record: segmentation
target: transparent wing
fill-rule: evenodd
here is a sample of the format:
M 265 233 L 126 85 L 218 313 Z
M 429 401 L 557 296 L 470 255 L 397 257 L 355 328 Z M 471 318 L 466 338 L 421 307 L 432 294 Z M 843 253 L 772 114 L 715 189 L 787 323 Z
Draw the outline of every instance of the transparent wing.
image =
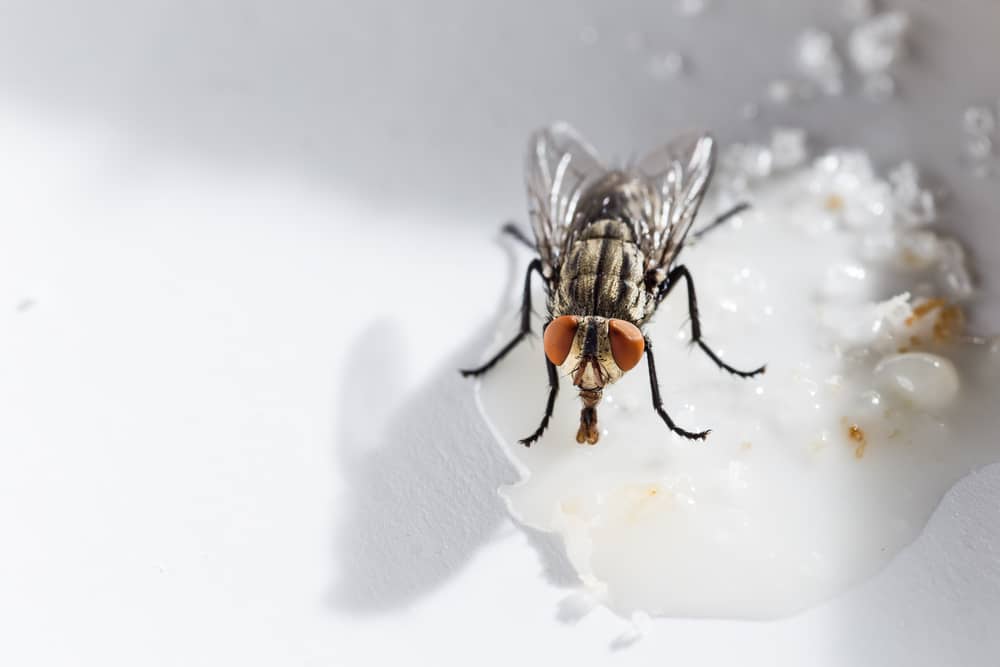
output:
M 548 278 L 559 271 L 567 237 L 582 194 L 605 175 L 606 171 L 594 149 L 567 124 L 558 123 L 534 133 L 531 138 L 527 158 L 526 181 L 530 215 L 537 248 L 543 262 L 543 270 Z
M 691 133 L 680 137 L 649 154 L 639 161 L 635 168 L 646 180 L 651 192 L 656 192 L 643 217 L 640 237 L 643 251 L 647 259 L 647 270 L 667 271 L 681 248 L 692 225 L 712 175 L 715 158 L 714 140 L 707 134 Z

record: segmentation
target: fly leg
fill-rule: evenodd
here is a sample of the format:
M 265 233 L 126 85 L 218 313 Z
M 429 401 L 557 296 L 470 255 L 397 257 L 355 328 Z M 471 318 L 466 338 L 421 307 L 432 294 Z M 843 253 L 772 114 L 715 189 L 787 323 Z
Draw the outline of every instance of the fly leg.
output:
M 539 426 L 534 433 L 527 437 L 520 440 L 520 443 L 529 448 L 543 433 L 546 429 L 553 413 L 555 402 L 558 392 L 559 386 L 557 368 L 547 357 L 545 358 L 549 383 L 549 393 L 544 414 Z
M 688 431 L 677 426 L 669 416 L 663 407 L 659 389 L 651 343 L 648 337 L 644 337 L 646 354 L 652 399 L 654 409 L 663 420 L 670 430 L 688 439 L 693 439 L 704 440 L 711 430 L 696 432 Z
M 668 274 L 663 287 L 657 297 L 656 304 L 658 305 L 669 293 L 681 278 L 685 279 L 687 285 L 688 305 L 691 324 L 692 342 L 696 344 L 721 368 L 740 377 L 749 378 L 764 372 L 766 365 L 750 371 L 741 371 L 727 364 L 718 357 L 702 339 L 696 296 L 692 278 L 685 266 L 681 265 L 671 270 Z
M 746 201 L 736 205 L 730 209 L 720 214 L 707 226 L 691 234 L 695 239 L 699 239 L 710 231 L 720 226 L 734 216 L 749 208 L 750 204 Z
M 532 250 L 536 250 L 535 243 L 513 222 L 507 222 L 501 227 L 501 232 L 512 237 L 527 247 Z
M 522 305 L 521 324 L 518 334 L 492 358 L 480 367 L 473 369 L 467 369 L 459 370 L 464 377 L 477 376 L 486 372 L 509 353 L 530 332 L 531 298 L 531 273 L 536 270 L 541 276 L 541 259 L 536 258 L 529 265 L 526 273 Z

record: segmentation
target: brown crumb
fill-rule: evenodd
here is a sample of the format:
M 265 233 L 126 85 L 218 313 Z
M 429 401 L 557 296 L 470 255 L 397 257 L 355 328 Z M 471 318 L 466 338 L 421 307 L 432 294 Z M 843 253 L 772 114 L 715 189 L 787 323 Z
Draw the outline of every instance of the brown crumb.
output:
M 924 263 L 924 259 L 916 254 L 908 248 L 903 250 L 902 259 L 904 265 L 911 267 L 921 267 Z
M 932 313 L 937 313 L 931 328 L 932 340 L 937 343 L 946 343 L 955 339 L 962 331 L 965 321 L 964 313 L 959 305 L 951 303 L 941 298 L 930 298 L 914 306 L 912 313 L 905 321 L 906 326 L 912 327 L 920 320 Z M 919 336 L 910 336 L 910 348 L 920 347 L 924 342 Z
M 864 456 L 866 446 L 867 446 L 866 436 L 863 430 L 856 424 L 851 424 L 848 430 L 848 435 L 850 439 L 857 443 L 855 447 L 855 458 L 860 459 Z
M 906 326 L 912 326 L 917 321 L 936 309 L 944 307 L 947 303 L 944 299 L 938 298 L 931 298 L 914 306 L 912 313 L 905 321 Z
M 831 194 L 824 200 L 823 207 L 830 211 L 839 211 L 843 209 L 845 201 L 839 194 Z
M 963 328 L 965 319 L 964 314 L 960 307 L 956 304 L 949 304 L 942 309 L 933 327 L 933 335 L 936 342 L 947 342 L 956 338 Z

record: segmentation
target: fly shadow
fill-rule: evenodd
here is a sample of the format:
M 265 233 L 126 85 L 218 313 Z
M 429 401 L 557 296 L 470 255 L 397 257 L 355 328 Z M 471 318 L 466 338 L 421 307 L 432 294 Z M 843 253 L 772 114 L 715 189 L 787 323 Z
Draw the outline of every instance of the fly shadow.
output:
M 343 522 L 335 528 L 335 580 L 332 593 L 333 605 L 365 613 L 383 612 L 412 603 L 445 582 L 470 560 L 475 551 L 494 538 L 509 516 L 496 490 L 502 485 L 517 482 L 518 476 L 479 414 L 472 380 L 461 377 L 457 369 L 481 357 L 492 341 L 496 321 L 509 315 L 505 302 L 491 325 L 482 327 L 419 388 L 399 400 L 394 400 L 391 383 L 404 364 L 407 343 L 390 323 L 376 321 L 351 345 L 339 403 L 342 419 L 333 455 L 349 489 L 340 495 L 348 505 Z M 578 582 L 557 539 L 527 528 L 528 539 L 539 553 L 545 578 L 557 586 L 570 586 Z M 508 293 L 519 273 L 512 250 L 505 246 L 508 256 Z M 383 419 L 378 413 L 380 405 L 389 406 Z

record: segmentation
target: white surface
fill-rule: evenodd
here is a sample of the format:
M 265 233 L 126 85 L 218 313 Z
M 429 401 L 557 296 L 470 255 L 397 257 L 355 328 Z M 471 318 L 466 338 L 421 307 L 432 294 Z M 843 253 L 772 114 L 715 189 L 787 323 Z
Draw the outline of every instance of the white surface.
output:
M 0 275 L 3 321 L 0 489 L 4 547 L 0 560 L 2 658 L 12 664 L 382 664 L 389 660 L 510 662 L 526 656 L 597 665 L 627 626 L 601 611 L 572 627 L 557 620 L 557 602 L 566 594 L 543 577 L 543 564 L 526 538 L 505 520 L 494 488 L 510 479 L 472 405 L 471 389 L 453 369 L 476 355 L 486 336 L 460 333 L 490 319 L 500 282 L 450 281 L 450 274 L 504 276 L 503 254 L 487 239 L 448 233 L 453 264 L 424 261 L 444 239 L 427 226 L 398 244 L 379 243 L 383 225 L 329 226 L 328 220 L 367 215 L 293 182 L 148 160 L 138 174 L 115 142 L 85 142 L 70 156 L 64 147 L 72 129 L 11 122 L 3 142 L 20 147 L 0 161 L 6 184 Z M 956 655 L 982 655 L 1000 601 L 995 544 L 1000 535 L 995 492 L 1000 476 L 995 468 L 966 481 L 937 513 L 927 534 L 878 579 L 817 611 L 781 623 L 660 622 L 626 652 L 630 662 L 679 655 L 692 665 L 723 658 L 768 665 L 776 653 L 792 664 L 818 652 L 835 664 L 871 653 L 950 660 Z M 426 299 L 372 300 L 362 281 L 374 257 L 381 267 L 409 267 L 406 291 L 419 296 L 450 285 L 448 298 L 463 307 L 432 315 Z M 377 291 L 385 294 L 394 281 L 380 279 Z
M 698 122 L 731 137 L 754 131 L 726 124 L 788 61 L 792 41 L 806 23 L 834 24 L 837 11 L 822 4 L 718 4 L 724 23 L 680 24 L 657 2 L 626 12 L 595 6 L 435 3 L 393 6 L 380 3 L 89 2 L 12 0 L 0 8 L 0 573 L 0 663 L 15 665 L 299 665 L 604 663 L 624 623 L 599 612 L 574 626 L 556 618 L 566 572 L 506 521 L 494 489 L 514 475 L 493 453 L 465 385 L 453 369 L 480 354 L 513 271 L 493 239 L 498 219 L 524 214 L 519 165 L 527 129 L 557 117 L 573 119 L 601 145 L 640 146 L 664 131 Z M 656 622 L 643 639 L 613 657 L 624 664 L 683 664 L 993 665 L 998 651 L 1000 470 L 993 468 L 966 480 L 947 497 L 922 538 L 877 579 L 820 609 L 781 623 Z M 952 224 L 977 246 L 979 267 L 994 259 L 995 184 L 952 177 L 960 113 L 971 96 L 992 96 L 995 9 L 987 2 L 960 21 L 915 3 L 915 32 L 933 38 L 921 50 L 921 70 L 901 79 L 909 101 L 889 114 L 848 101 L 775 114 L 828 130 L 836 140 L 935 165 L 956 196 Z M 651 84 L 640 63 L 631 71 L 614 45 L 639 28 L 654 47 L 675 46 L 690 55 L 692 73 L 673 88 Z M 597 50 L 579 43 L 580 28 L 600 25 Z M 1000 282 L 986 274 L 987 299 Z

